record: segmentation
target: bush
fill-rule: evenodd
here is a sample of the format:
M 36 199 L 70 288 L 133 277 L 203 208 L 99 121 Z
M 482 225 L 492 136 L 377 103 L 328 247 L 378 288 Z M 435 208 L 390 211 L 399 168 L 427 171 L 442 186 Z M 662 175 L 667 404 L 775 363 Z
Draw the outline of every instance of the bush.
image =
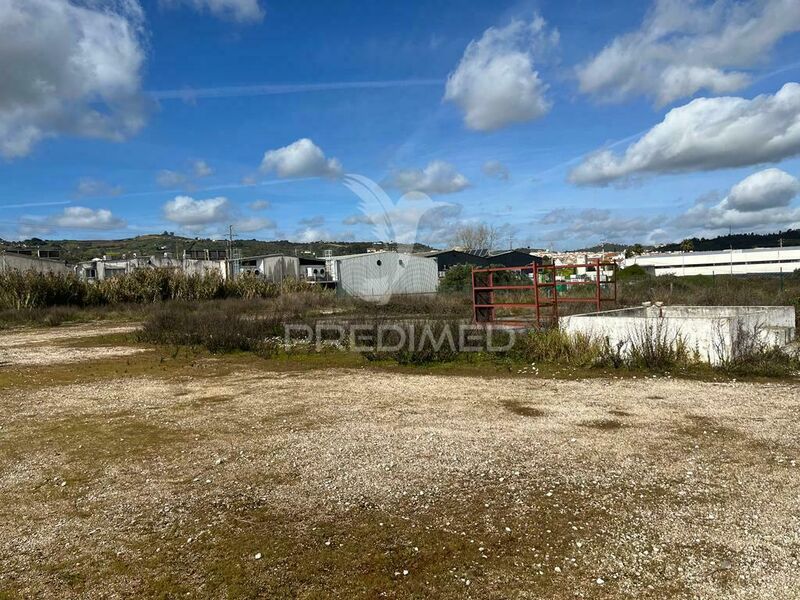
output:
M 677 333 L 671 333 L 662 319 L 657 319 L 653 322 L 648 322 L 635 329 L 628 340 L 630 347 L 628 354 L 627 362 L 630 367 L 651 370 L 662 370 L 689 365 L 693 360 L 688 348 L 682 337 Z
M 238 351 L 251 352 L 261 356 L 268 357 L 275 355 L 278 351 L 283 332 L 283 322 L 274 318 L 259 318 L 238 312 L 232 312 L 217 306 L 205 306 L 199 307 L 182 303 L 171 303 L 157 310 L 146 320 L 138 335 L 140 341 L 164 345 L 185 346 L 201 346 L 213 353 L 226 353 Z
M 92 283 L 87 282 L 72 274 L 63 274 L 11 271 L 0 273 L 0 309 L 13 309 L 17 310 L 55 306 L 70 306 L 83 307 L 110 304 L 148 304 L 171 300 L 210 300 L 224 298 L 275 298 L 281 293 L 281 287 L 257 276 L 245 274 L 234 280 L 224 281 L 220 274 L 214 272 L 203 274 L 187 274 L 181 271 L 160 269 L 140 269 L 127 274 Z M 287 282 L 283 283 L 286 290 L 307 290 L 308 286 L 299 282 Z
M 473 266 L 465 264 L 463 265 L 456 265 L 449 268 L 439 282 L 439 292 L 457 292 L 470 293 L 472 285 L 472 272 Z
M 370 361 L 379 360 L 392 360 L 402 365 L 422 365 L 455 361 L 459 354 L 458 346 L 461 321 L 455 320 L 434 321 L 430 320 L 418 320 L 397 323 L 393 324 L 403 332 L 389 329 L 382 340 L 382 345 L 387 348 L 401 347 L 390 350 L 383 350 L 379 348 L 361 353 Z
M 555 326 L 549 329 L 531 331 L 516 337 L 514 346 L 509 353 L 510 358 L 527 363 L 539 362 L 544 363 L 564 364 L 575 367 L 589 367 L 597 364 L 603 353 L 603 344 L 598 340 L 582 334 L 571 335 Z

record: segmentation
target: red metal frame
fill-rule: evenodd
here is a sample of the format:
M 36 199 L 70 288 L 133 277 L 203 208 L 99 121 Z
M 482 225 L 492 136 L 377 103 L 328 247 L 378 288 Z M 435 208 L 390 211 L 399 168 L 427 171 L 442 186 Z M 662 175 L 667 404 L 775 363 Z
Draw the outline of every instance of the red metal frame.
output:
M 579 303 L 593 305 L 598 312 L 602 309 L 603 302 L 617 302 L 617 263 L 597 260 L 593 262 L 559 265 L 538 265 L 534 263 L 523 267 L 504 267 L 472 268 L 472 279 L 473 320 L 477 323 L 489 323 L 513 326 L 529 326 L 532 322 L 523 320 L 497 319 L 497 308 L 528 308 L 535 312 L 534 324 L 540 327 L 546 322 L 556 323 L 559 317 L 558 306 L 564 303 Z M 594 268 L 596 275 L 594 281 L 558 281 L 557 274 L 559 269 Z M 532 280 L 531 285 L 494 285 L 494 275 L 503 272 L 529 273 Z M 495 291 L 523 291 L 532 290 L 532 302 L 496 302 Z M 593 286 L 595 291 L 592 297 L 574 297 L 559 295 L 558 286 Z M 613 272 L 612 280 L 604 282 L 600 280 L 601 267 L 611 267 Z M 609 284 L 613 294 L 604 297 L 602 288 Z M 485 274 L 485 280 L 480 282 L 481 274 Z M 549 314 L 542 309 L 551 308 Z

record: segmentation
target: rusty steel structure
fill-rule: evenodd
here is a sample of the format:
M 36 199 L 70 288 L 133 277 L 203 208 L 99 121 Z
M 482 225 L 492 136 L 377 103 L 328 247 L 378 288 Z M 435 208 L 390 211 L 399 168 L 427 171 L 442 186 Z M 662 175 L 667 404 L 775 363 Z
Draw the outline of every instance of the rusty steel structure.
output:
M 490 324 L 517 327 L 535 326 L 539 328 L 557 323 L 559 316 L 559 306 L 565 304 L 584 304 L 592 307 L 598 312 L 602 310 L 603 303 L 617 301 L 617 263 L 597 260 L 592 262 L 560 265 L 538 265 L 534 263 L 523 267 L 504 267 L 472 268 L 473 321 L 478 324 Z M 595 271 L 594 280 L 558 280 L 558 272 L 581 268 Z M 516 309 L 517 313 L 529 312 L 529 318 L 498 317 L 497 311 L 503 309 Z M 498 293 L 517 292 L 516 296 L 508 303 L 498 299 Z M 609 267 L 613 274 L 610 280 L 600 281 L 603 267 Z M 516 276 L 516 281 L 507 281 Z M 588 290 L 589 294 L 577 290 Z

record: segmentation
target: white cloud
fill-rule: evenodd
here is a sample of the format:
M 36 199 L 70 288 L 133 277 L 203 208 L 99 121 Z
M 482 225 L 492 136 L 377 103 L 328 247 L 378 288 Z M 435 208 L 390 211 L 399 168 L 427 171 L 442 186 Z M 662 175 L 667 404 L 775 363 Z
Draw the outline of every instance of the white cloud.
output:
M 694 206 L 676 220 L 676 225 L 680 227 L 697 228 L 712 230 L 733 228 L 737 229 L 767 227 L 793 227 L 800 222 L 800 207 L 791 206 L 792 201 L 800 195 L 800 180 L 783 171 L 778 169 L 766 169 L 749 176 L 732 187 L 728 195 L 716 204 L 711 197 L 699 200 Z
M 551 105 L 545 96 L 547 86 L 534 68 L 534 53 L 558 42 L 558 31 L 547 32 L 544 19 L 537 17 L 528 23 L 516 19 L 504 28 L 493 27 L 486 30 L 480 39 L 471 41 L 455 71 L 450 74 L 446 86 L 444 100 L 453 102 L 463 110 L 466 125 L 473 130 L 491 131 L 516 123 L 529 121 L 540 117 L 549 111 Z
M 176 196 L 173 200 L 166 203 L 163 208 L 165 219 L 186 227 L 192 227 L 205 226 L 223 221 L 229 217 L 230 205 L 226 197 L 218 197 L 202 200 L 196 200 L 188 196 Z
M 271 207 L 271 203 L 267 200 L 255 200 L 248 205 L 251 210 L 259 211 L 268 209 Z
M 507 180 L 511 177 L 508 169 L 504 164 L 497 160 L 490 160 L 485 162 L 482 168 L 483 173 L 487 176 L 503 180 Z
M 787 83 L 774 95 L 762 95 L 750 100 L 738 97 L 700 98 L 670 111 L 662 121 L 629 147 L 621 157 L 609 150 L 602 150 L 591 155 L 569 173 L 569 181 L 581 185 L 606 185 L 610 182 L 648 174 L 689 172 L 746 166 L 778 161 L 800 153 L 800 83 Z
M 748 68 L 764 61 L 775 44 L 784 36 L 800 29 L 800 11 L 796 0 L 718 0 L 712 3 L 701 3 L 695 0 L 657 0 L 638 31 L 617 37 L 599 53 L 576 69 L 581 91 L 599 96 L 609 101 L 618 101 L 637 95 L 649 96 L 659 105 L 665 105 L 703 90 L 716 94 L 730 93 L 743 88 L 750 82 L 749 74 L 735 69 Z
M 195 177 L 200 178 L 206 177 L 212 175 L 214 171 L 204 160 L 196 160 L 192 165 L 192 170 Z
M 470 186 L 470 181 L 447 162 L 436 160 L 429 163 L 423 170 L 415 169 L 400 170 L 392 173 L 386 182 L 386 184 L 406 192 L 414 191 L 429 194 L 445 194 L 459 192 Z
M 287 146 L 265 152 L 260 168 L 262 172 L 274 172 L 281 178 L 300 177 L 339 177 L 342 173 L 342 166 L 336 158 L 327 159 L 321 149 L 311 140 L 307 138 L 302 138 Z
M 160 0 L 161 5 L 167 7 L 176 7 L 182 4 L 190 7 L 200 12 L 208 11 L 209 13 L 218 18 L 244 23 L 249 22 L 257 22 L 263 20 L 265 13 L 257 0 Z
M 143 14 L 137 0 L 118 0 L 106 3 L 86 2 L 80 5 L 64 0 L 1 0 L 0 5 L 0 71 L 2 78 L 0 89 L 0 154 L 7 158 L 26 156 L 43 139 L 63 135 L 71 135 L 120 141 L 139 131 L 145 123 L 146 105 L 140 93 L 141 71 L 146 56 L 141 42 Z
M 758 211 L 770 208 L 775 208 L 788 206 L 794 198 L 800 194 L 800 181 L 796 178 L 782 170 L 774 168 L 770 168 L 758 172 L 748 177 L 734 186 L 726 199 L 726 203 L 729 208 L 744 212 Z
M 116 185 L 112 185 L 102 180 L 87 177 L 80 179 L 76 188 L 76 195 L 83 197 L 95 196 L 119 196 L 123 191 L 123 187 Z
M 24 217 L 20 219 L 20 232 L 24 235 L 30 235 L 48 233 L 57 229 L 102 230 L 123 229 L 126 225 L 124 220 L 114 216 L 111 211 L 104 209 L 93 209 L 85 207 L 74 206 L 65 208 L 62 212 L 44 217 Z

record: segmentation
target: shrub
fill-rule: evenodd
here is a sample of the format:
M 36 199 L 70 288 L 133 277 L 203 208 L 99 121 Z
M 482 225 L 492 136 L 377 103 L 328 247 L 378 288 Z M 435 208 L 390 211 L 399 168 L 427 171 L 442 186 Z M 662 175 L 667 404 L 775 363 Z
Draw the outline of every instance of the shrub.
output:
M 572 335 L 556 327 L 547 329 L 531 331 L 516 337 L 514 346 L 509 353 L 511 358 L 527 363 L 539 362 L 564 364 L 576 367 L 589 367 L 597 364 L 602 355 L 603 346 L 600 341 L 584 334 L 578 334 Z
M 393 324 L 401 331 L 389 329 L 382 340 L 382 345 L 387 348 L 400 347 L 396 349 L 383 350 L 379 348 L 361 353 L 369 360 L 392 360 L 402 365 L 422 365 L 434 363 L 450 362 L 456 359 L 459 354 L 458 346 L 461 321 L 455 320 L 416 320 L 402 322 Z
M 678 332 L 671 332 L 662 319 L 655 319 L 641 325 L 633 331 L 628 341 L 630 346 L 627 361 L 630 367 L 636 368 L 662 370 L 676 367 L 685 366 L 692 362 L 692 357 L 685 342 Z
M 239 351 L 250 352 L 266 357 L 275 355 L 279 348 L 279 341 L 283 333 L 283 323 L 274 318 L 258 318 L 251 315 L 228 311 L 219 307 L 205 306 L 201 308 L 183 303 L 172 303 L 154 311 L 145 322 L 137 337 L 141 341 L 163 345 L 186 346 L 201 346 L 213 353 L 225 353 Z

